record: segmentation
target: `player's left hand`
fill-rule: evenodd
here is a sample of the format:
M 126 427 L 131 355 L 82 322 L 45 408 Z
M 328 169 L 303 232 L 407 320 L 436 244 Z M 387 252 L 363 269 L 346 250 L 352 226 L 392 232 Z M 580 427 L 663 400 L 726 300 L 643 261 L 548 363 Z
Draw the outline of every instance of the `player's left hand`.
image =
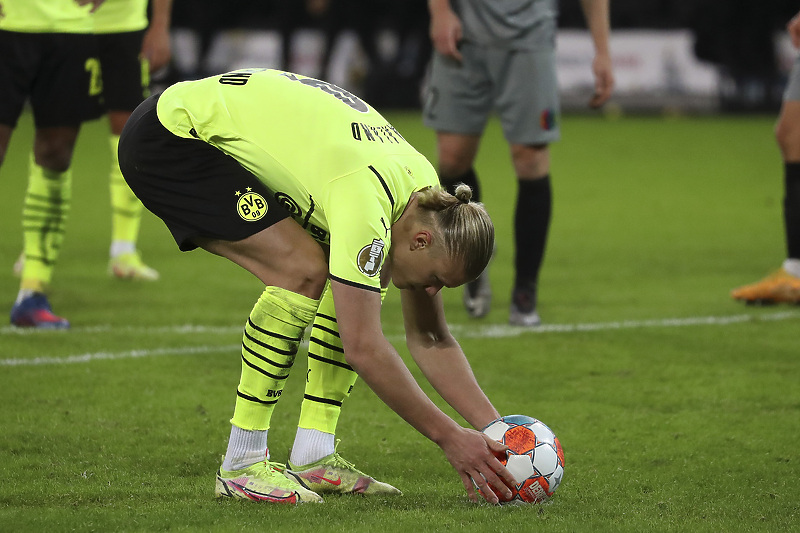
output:
M 589 106 L 594 109 L 601 107 L 611 96 L 614 86 L 614 78 L 610 54 L 597 54 L 593 61 L 592 68 L 595 80 L 594 93 L 589 102 Z

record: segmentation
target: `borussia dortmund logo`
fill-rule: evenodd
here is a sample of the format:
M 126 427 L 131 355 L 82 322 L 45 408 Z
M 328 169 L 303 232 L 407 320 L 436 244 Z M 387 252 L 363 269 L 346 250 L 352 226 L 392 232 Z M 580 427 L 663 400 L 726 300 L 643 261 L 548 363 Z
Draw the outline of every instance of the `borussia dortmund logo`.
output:
M 236 191 L 237 201 L 237 211 L 240 217 L 246 221 L 255 221 L 259 220 L 265 216 L 268 210 L 267 204 L 263 196 L 255 192 L 252 192 L 252 188 L 247 187 L 244 193 L 240 191 Z

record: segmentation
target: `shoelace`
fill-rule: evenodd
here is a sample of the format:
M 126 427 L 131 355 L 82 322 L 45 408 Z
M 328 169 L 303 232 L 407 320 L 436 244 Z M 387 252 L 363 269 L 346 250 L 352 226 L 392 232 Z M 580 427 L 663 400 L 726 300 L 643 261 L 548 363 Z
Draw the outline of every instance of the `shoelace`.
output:
M 354 464 L 346 460 L 338 454 L 338 447 L 341 441 L 340 439 L 336 439 L 335 446 L 333 457 L 333 462 L 334 466 L 341 467 L 359 472 L 361 474 L 356 468 Z
M 263 462 L 266 468 L 269 469 L 271 468 L 280 472 L 284 472 L 286 469 L 286 465 L 283 463 L 274 462 L 266 460 L 263 461 Z
M 353 463 L 351 463 L 343 458 L 337 453 L 335 453 L 333 462 L 334 466 L 341 467 L 359 472 L 358 471 Z

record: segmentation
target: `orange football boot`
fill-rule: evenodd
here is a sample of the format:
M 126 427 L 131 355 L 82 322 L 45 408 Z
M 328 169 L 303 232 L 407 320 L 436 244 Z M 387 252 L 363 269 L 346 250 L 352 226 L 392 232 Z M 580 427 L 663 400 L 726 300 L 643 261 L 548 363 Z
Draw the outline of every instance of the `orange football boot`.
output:
M 758 282 L 740 287 L 731 291 L 732 298 L 742 301 L 748 304 L 757 304 L 762 305 L 780 303 L 791 303 L 800 304 L 800 278 L 790 274 L 783 268 L 781 268 Z

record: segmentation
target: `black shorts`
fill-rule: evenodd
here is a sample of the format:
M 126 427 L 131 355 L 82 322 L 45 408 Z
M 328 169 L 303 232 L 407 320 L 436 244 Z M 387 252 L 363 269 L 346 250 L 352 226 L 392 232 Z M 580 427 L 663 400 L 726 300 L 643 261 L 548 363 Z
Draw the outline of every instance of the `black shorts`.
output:
M 95 36 L 88 34 L 11 32 L 0 30 L 0 114 L 0 123 L 14 128 L 28 98 L 31 102 L 35 127 L 78 127 L 82 122 L 100 117 L 99 99 L 101 90 L 99 62 L 95 58 Z
M 145 100 L 132 114 L 121 133 L 119 148 L 119 162 L 123 175 L 130 187 L 146 208 L 164 221 L 182 252 L 195 249 L 194 236 L 233 241 L 244 239 L 288 217 L 289 213 L 275 201 L 273 194 L 251 173 L 240 165 L 235 159 L 201 140 L 178 137 L 167 130 L 158 120 L 156 110 L 158 94 Z
M 125 111 L 132 112 L 143 100 L 149 96 L 149 72 L 147 62 L 140 58 L 144 30 L 131 32 L 102 34 L 96 35 L 98 49 L 97 54 L 101 66 L 103 90 L 102 95 L 102 106 L 105 111 Z

